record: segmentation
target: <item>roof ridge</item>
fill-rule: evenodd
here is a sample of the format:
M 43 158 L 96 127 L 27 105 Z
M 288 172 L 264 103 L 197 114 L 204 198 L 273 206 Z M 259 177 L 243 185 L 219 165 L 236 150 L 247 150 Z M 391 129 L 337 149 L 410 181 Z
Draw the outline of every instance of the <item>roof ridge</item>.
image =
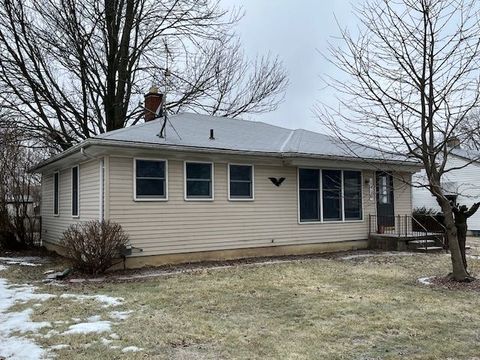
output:
M 127 131 L 132 128 L 139 128 L 145 126 L 150 125 L 153 123 L 159 122 L 159 119 L 155 119 L 147 122 L 142 123 L 124 127 L 122 128 L 98 134 L 99 135 L 94 136 L 94 138 L 98 138 L 96 137 L 100 136 L 103 138 L 109 137 L 110 135 L 115 134 L 121 133 Z
M 293 130 L 291 130 L 289 134 L 283 143 L 280 148 L 280 152 L 284 152 L 285 149 L 291 140 L 291 139 L 295 133 L 296 133 L 297 129 Z
M 191 115 L 193 115 L 207 117 L 216 119 L 218 121 L 226 119 L 232 121 L 240 121 L 249 123 L 253 123 L 266 125 L 268 126 L 286 130 L 291 131 L 300 130 L 302 129 L 296 128 L 298 129 L 293 129 L 268 123 L 264 121 L 254 120 L 250 120 L 234 117 L 236 118 L 225 116 L 219 116 L 215 115 L 203 114 L 191 112 L 185 112 L 181 113 L 178 113 L 172 116 Z

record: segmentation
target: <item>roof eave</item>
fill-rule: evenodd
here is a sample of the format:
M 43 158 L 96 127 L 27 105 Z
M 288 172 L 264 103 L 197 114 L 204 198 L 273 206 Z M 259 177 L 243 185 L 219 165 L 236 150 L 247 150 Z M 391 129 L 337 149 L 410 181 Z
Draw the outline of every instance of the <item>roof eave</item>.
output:
M 205 153 L 235 154 L 250 155 L 284 158 L 305 158 L 329 160 L 337 160 L 361 162 L 367 162 L 379 164 L 399 165 L 422 168 L 421 164 L 413 161 L 384 159 L 376 158 L 364 158 L 352 156 L 345 156 L 321 154 L 302 153 L 292 152 L 272 152 L 248 150 L 238 150 L 219 148 L 211 148 L 181 145 L 175 145 L 151 143 L 139 142 L 133 141 L 100 139 L 90 138 L 74 146 L 67 150 L 44 161 L 29 169 L 30 172 L 40 172 L 41 169 L 75 153 L 86 147 L 93 146 L 125 147 L 151 149 L 161 149 L 177 151 L 199 151 Z
M 39 172 L 43 168 L 53 163 L 62 159 L 79 151 L 83 148 L 85 148 L 91 145 L 93 139 L 86 139 L 80 143 L 76 145 L 75 145 L 68 149 L 43 161 L 40 162 L 34 166 L 28 169 L 28 172 L 32 173 Z

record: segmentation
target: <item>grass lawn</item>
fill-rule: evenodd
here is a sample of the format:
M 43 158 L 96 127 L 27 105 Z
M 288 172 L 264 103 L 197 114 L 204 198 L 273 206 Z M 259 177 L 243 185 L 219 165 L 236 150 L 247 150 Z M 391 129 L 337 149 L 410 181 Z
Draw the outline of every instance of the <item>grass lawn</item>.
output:
M 428 287 L 417 283 L 419 276 L 444 275 L 450 270 L 450 258 L 444 253 L 400 256 L 377 256 L 342 259 L 341 255 L 300 260 L 286 263 L 204 270 L 127 282 L 56 286 L 40 284 L 44 271 L 56 266 L 50 263 L 35 267 L 11 265 L 0 273 L 11 284 L 31 283 L 37 286 L 36 292 L 57 295 L 40 302 L 34 299 L 22 304 L 17 303 L 9 311 L 32 309 L 31 320 L 35 322 L 48 321 L 53 326 L 14 336 L 28 337 L 58 359 L 304 359 L 472 359 L 480 355 L 480 293 Z M 111 329 L 103 333 L 69 334 L 72 324 L 87 321 L 112 321 L 112 312 L 132 311 L 124 319 L 111 322 Z M 76 301 L 63 294 L 106 295 L 124 300 L 114 307 L 92 299 Z M 480 260 L 470 258 L 470 270 L 480 276 Z M 474 246 L 471 254 L 479 254 Z

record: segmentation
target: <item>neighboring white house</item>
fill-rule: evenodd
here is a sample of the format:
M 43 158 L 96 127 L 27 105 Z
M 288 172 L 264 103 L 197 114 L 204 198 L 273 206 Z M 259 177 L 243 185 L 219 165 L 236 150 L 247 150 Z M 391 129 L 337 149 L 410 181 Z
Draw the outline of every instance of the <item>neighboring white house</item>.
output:
M 452 148 L 446 164 L 446 169 L 451 170 L 444 175 L 442 186 L 452 200 L 462 205 L 471 206 L 476 202 L 480 201 L 480 152 L 462 149 L 458 148 Z M 413 187 L 413 208 L 419 208 L 424 207 L 428 209 L 433 209 L 440 212 L 441 209 L 435 199 L 426 188 L 418 187 Z M 475 233 L 480 233 L 480 212 L 476 212 L 468 221 L 469 230 Z M 413 176 L 414 183 L 422 184 L 426 184 L 425 171 L 423 170 Z
M 328 136 L 304 130 L 292 130 L 258 122 L 186 113 L 154 120 L 127 128 L 106 133 L 87 140 L 38 165 L 35 170 L 42 174 L 42 239 L 48 247 L 57 249 L 62 234 L 70 224 L 93 219 L 109 219 L 121 224 L 130 237 L 131 245 L 138 250 L 127 259 L 127 266 L 134 267 L 167 263 L 255 256 L 296 254 L 366 248 L 369 231 L 369 216 L 377 214 L 389 217 L 411 214 L 411 175 L 420 169 L 418 164 L 402 156 L 354 144 L 356 156 L 349 155 L 340 143 Z M 147 94 L 146 105 L 156 111 L 159 103 L 151 104 L 151 98 L 161 94 Z M 164 124 L 163 136 L 158 136 Z

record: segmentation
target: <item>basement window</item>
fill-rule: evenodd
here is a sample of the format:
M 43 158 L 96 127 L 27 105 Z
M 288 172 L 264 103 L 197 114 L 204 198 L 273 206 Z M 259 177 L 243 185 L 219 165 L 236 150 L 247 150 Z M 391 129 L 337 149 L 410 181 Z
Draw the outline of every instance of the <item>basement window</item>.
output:
M 213 200 L 213 163 L 208 162 L 185 162 L 185 200 Z
M 229 164 L 228 172 L 229 174 L 229 200 L 253 200 L 253 165 L 247 165 Z
M 144 200 L 159 201 L 167 199 L 167 162 L 164 160 L 135 159 L 135 200 Z

